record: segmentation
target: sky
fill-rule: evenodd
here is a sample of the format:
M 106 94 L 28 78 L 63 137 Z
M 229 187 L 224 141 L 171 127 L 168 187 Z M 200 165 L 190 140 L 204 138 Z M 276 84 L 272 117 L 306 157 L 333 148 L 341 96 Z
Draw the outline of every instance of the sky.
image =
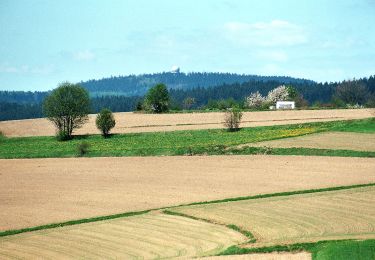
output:
M 174 66 L 180 67 L 182 72 L 228 72 L 246 74 L 290 76 L 310 79 L 320 82 L 338 81 L 375 75 L 375 0 L 173 0 L 118 0 L 66 0 L 62 1 L 12 0 L 0 0 L 0 90 L 36 90 L 41 91 L 53 89 L 62 81 L 76 82 L 113 76 L 169 71 Z

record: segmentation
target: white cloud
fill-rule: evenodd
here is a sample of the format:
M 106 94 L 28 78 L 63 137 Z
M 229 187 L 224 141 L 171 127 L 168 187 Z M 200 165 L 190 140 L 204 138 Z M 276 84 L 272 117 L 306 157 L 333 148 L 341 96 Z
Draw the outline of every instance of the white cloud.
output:
M 78 61 L 89 61 L 94 59 L 95 58 L 95 54 L 92 51 L 88 50 L 81 50 L 83 51 L 79 51 L 75 53 L 73 53 L 73 58 Z
M 301 44 L 307 42 L 307 37 L 306 33 L 303 28 L 287 21 L 279 20 L 274 20 L 268 23 L 262 22 L 253 23 L 233 22 L 229 22 L 224 25 L 225 36 L 230 40 L 235 43 L 242 45 L 252 45 L 264 47 L 287 46 L 293 46 Z
M 0 65 L 0 72 L 3 73 L 15 73 L 19 72 L 19 68 L 12 66 L 9 65 L 5 63 L 4 63 Z
M 8 63 L 4 63 L 0 65 L 0 73 L 8 73 L 27 74 L 39 74 L 46 75 L 52 73 L 54 70 L 54 66 L 52 65 L 39 66 L 31 67 L 27 65 L 16 66 L 10 65 Z

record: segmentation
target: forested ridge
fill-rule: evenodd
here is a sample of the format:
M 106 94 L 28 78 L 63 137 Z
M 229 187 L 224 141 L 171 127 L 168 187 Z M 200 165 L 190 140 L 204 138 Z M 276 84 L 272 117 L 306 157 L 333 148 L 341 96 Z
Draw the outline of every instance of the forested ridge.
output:
M 262 82 L 275 81 L 287 83 L 315 83 L 310 80 L 281 76 L 263 76 L 228 73 L 199 73 L 201 72 L 183 73 L 164 72 L 162 73 L 135 75 L 113 77 L 96 80 L 91 80 L 79 83 L 84 87 L 94 96 L 109 95 L 113 94 L 127 96 L 143 96 L 149 88 L 156 84 L 161 83 L 167 85 L 169 89 L 183 89 L 185 90 L 200 87 L 204 88 L 226 84 L 241 83 L 252 81 L 260 81 Z
M 222 73 L 159 73 L 157 74 L 133 75 L 122 77 L 114 77 L 97 80 L 92 80 L 79 83 L 88 90 L 91 96 L 91 102 L 92 112 L 96 113 L 103 108 L 108 108 L 115 112 L 120 112 L 133 111 L 142 99 L 145 93 L 150 87 L 159 82 L 166 84 L 169 90 L 172 101 L 172 109 L 179 109 L 183 108 L 183 102 L 188 98 L 194 99 L 194 103 L 189 107 L 195 109 L 204 108 L 211 100 L 225 100 L 229 99 L 241 103 L 250 93 L 258 91 L 263 95 L 280 85 L 285 84 L 292 85 L 303 97 L 310 105 L 316 103 L 327 103 L 331 101 L 336 89 L 340 82 L 328 83 L 317 83 L 311 80 L 299 79 L 288 77 L 268 77 Z M 49 92 L 0 91 L 0 120 L 8 120 L 34 118 L 42 117 L 42 102 Z M 356 80 L 367 87 L 369 95 L 375 95 L 375 76 Z

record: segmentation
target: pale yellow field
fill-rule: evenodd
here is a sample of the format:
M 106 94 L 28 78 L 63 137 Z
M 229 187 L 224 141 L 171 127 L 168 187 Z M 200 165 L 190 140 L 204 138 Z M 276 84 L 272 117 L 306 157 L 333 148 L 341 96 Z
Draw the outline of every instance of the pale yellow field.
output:
M 252 232 L 257 240 L 257 243 L 247 244 L 248 247 L 258 247 L 293 243 L 312 242 L 321 240 L 344 239 L 356 238 L 361 239 L 375 238 L 375 187 L 366 187 L 339 191 L 288 196 L 284 196 L 260 199 L 194 206 L 173 209 L 173 211 L 211 220 L 218 223 L 230 224 L 234 224 Z
M 308 148 L 331 149 L 351 150 L 360 151 L 375 151 L 375 134 L 365 133 L 357 133 L 335 132 L 328 132 L 326 133 L 320 133 L 296 137 L 262 142 L 255 143 L 249 145 L 255 147 L 261 147 L 265 146 L 269 147 L 282 148 L 299 147 Z
M 174 114 L 142 114 L 128 112 L 130 113 L 115 113 L 116 125 L 112 133 L 122 133 L 145 132 L 163 131 L 186 130 L 202 129 L 223 128 L 224 113 L 196 113 Z M 345 109 L 343 110 L 306 110 L 284 111 L 246 112 L 244 112 L 241 127 L 263 126 L 289 124 L 309 122 L 343 120 L 358 119 L 372 117 L 372 113 L 374 113 L 375 109 Z M 0 129 L 7 137 L 26 136 L 49 136 L 55 134 L 55 129 L 52 123 L 45 119 L 31 119 L 29 120 L 17 120 L 0 122 Z M 90 115 L 90 121 L 74 133 L 77 134 L 100 134 L 96 128 L 95 123 L 95 115 Z
M 337 186 L 375 182 L 375 158 L 307 157 L 295 156 L 194 156 L 192 157 L 146 157 L 94 158 L 36 159 L 24 159 L 0 160 L 0 231 L 97 216 L 162 207 L 194 202 L 285 191 Z
M 191 257 L 216 254 L 228 247 L 245 241 L 246 237 L 237 232 L 222 226 L 194 220 L 187 218 L 156 213 L 149 214 L 78 225 L 22 234 L 0 238 L 0 258 L 21 259 L 129 259 L 138 258 L 153 259 L 177 257 Z

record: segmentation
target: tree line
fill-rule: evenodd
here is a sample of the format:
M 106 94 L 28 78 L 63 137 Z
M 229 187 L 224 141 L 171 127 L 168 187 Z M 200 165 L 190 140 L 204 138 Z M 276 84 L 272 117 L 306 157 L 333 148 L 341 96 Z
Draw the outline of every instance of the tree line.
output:
M 224 84 L 242 83 L 250 81 L 258 81 L 262 82 L 275 81 L 291 84 L 298 83 L 314 83 L 314 81 L 283 76 L 264 76 L 228 73 L 197 72 L 183 73 L 164 72 L 162 73 L 146 74 L 138 75 L 120 76 L 80 82 L 80 85 L 87 89 L 92 96 L 114 95 L 131 96 L 141 96 L 145 95 L 149 88 L 159 83 L 162 83 L 168 86 L 168 89 L 185 90 L 199 87 L 204 88 L 218 86 Z
M 252 81 L 230 84 L 224 84 L 213 87 L 197 87 L 189 89 L 170 89 L 167 83 L 170 98 L 169 105 L 170 109 L 174 110 L 189 109 L 224 109 L 236 105 L 240 107 L 245 107 L 246 99 L 250 94 L 258 92 L 264 96 L 270 91 L 285 83 L 277 80 L 261 81 Z M 301 81 L 291 84 L 287 84 L 293 86 L 303 99 L 301 102 L 305 102 L 305 106 L 340 107 L 345 107 L 346 104 L 353 103 L 370 107 L 375 107 L 375 76 L 370 76 L 372 77 L 349 81 L 329 83 L 316 83 L 309 81 Z M 38 92 L 0 91 L 0 120 L 11 120 L 43 117 L 41 101 L 51 92 Z M 95 96 L 91 95 L 90 113 L 97 113 L 103 108 L 107 108 L 114 112 L 125 112 L 143 109 L 144 96 L 129 96 L 115 95 Z

